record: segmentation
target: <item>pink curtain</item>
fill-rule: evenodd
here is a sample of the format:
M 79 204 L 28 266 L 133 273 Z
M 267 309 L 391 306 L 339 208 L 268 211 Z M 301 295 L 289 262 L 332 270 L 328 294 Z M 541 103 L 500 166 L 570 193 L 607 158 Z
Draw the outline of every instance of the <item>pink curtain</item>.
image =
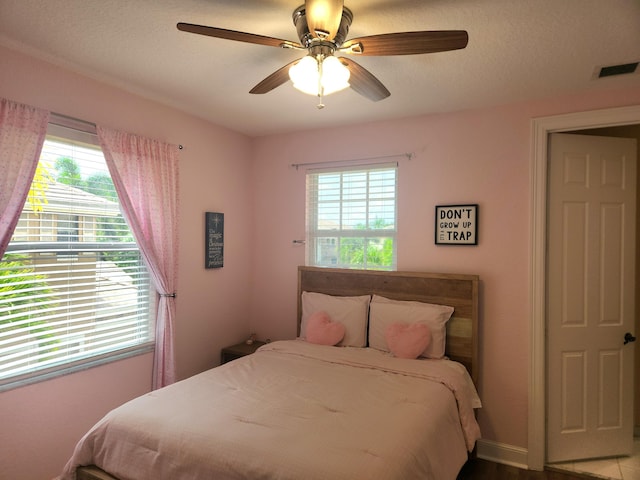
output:
M 35 172 L 46 134 L 50 112 L 0 98 L 0 258 L 2 258 L 12 236 L 25 203 Z
M 177 147 L 134 135 L 98 127 L 97 132 L 124 214 L 134 234 L 150 272 L 159 296 L 156 327 L 156 342 L 153 377 L 153 389 L 159 388 L 175 382 L 174 338 L 175 298 L 177 278 L 178 221 L 178 164 Z

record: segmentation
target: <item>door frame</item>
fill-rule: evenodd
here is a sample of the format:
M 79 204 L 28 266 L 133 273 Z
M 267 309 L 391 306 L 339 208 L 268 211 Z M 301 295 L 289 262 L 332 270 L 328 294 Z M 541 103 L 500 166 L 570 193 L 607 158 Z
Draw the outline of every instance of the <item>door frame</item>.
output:
M 548 139 L 550 133 L 636 124 L 640 124 L 640 105 L 534 118 L 531 123 L 530 202 L 530 277 L 529 288 L 531 303 L 529 323 L 530 353 L 529 374 L 528 421 L 528 445 L 527 460 L 528 468 L 534 470 L 543 470 L 546 459 L 546 332 L 546 230 Z

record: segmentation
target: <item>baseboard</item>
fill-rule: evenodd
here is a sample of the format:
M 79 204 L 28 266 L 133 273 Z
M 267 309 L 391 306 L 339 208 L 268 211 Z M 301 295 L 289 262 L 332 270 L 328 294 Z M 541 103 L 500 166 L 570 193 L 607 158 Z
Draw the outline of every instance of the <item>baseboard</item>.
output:
M 494 462 L 508 465 L 523 469 L 528 469 L 528 450 L 524 448 L 500 443 L 488 440 L 481 439 L 477 441 L 477 450 L 476 448 L 477 457 Z

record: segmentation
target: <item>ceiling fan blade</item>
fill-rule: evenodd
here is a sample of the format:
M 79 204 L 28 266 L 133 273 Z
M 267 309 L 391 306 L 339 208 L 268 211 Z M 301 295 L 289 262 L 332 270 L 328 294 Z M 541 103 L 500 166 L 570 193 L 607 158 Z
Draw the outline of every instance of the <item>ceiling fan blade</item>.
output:
M 376 77 L 363 67 L 351 59 L 340 57 L 339 60 L 346 65 L 350 72 L 350 76 L 349 81 L 351 88 L 361 95 L 373 101 L 378 101 L 390 96 L 390 92 L 388 90 Z
M 225 29 L 214 27 L 197 25 L 181 22 L 177 24 L 177 28 L 182 31 L 219 38 L 261 45 L 278 47 L 302 49 L 303 48 L 299 43 L 281 39 L 254 34 Z
M 308 29 L 312 36 L 320 38 L 324 40 L 333 40 L 335 37 L 341 22 L 344 3 L 343 0 L 305 0 L 305 9 Z
M 289 68 L 301 59 L 297 59 L 282 67 L 264 79 L 249 91 L 252 94 L 263 94 L 267 93 L 283 84 L 289 80 Z
M 448 31 L 424 31 L 391 33 L 368 36 L 347 40 L 340 48 L 340 52 L 373 56 L 396 55 L 408 55 L 440 52 L 466 48 L 468 41 L 468 33 L 463 30 L 450 30 Z

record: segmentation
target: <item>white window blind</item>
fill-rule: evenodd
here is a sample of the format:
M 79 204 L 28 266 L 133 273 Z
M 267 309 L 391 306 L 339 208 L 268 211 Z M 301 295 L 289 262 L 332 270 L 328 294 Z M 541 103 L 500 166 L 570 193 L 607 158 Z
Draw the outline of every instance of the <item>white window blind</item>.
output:
M 365 166 L 341 167 L 330 169 L 308 170 L 306 177 L 306 248 L 308 265 L 342 268 L 350 268 L 392 270 L 396 270 L 397 163 Z
M 102 153 L 94 136 L 50 124 L 49 130 L 28 198 L 9 246 L 0 262 L 0 386 L 31 381 L 36 378 L 49 376 L 152 348 L 154 332 L 154 303 L 149 276 L 136 243 L 121 213 L 117 196 Z

